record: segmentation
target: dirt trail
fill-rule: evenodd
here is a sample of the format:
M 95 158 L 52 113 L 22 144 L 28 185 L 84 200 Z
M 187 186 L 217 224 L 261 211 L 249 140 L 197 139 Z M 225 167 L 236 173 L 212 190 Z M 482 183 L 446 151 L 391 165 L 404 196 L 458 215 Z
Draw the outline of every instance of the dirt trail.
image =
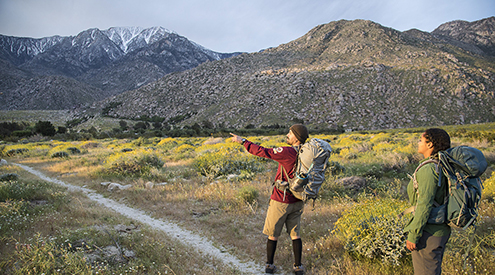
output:
M 212 242 L 190 231 L 181 228 L 175 223 L 165 220 L 153 218 L 146 214 L 140 210 L 132 208 L 105 197 L 94 190 L 87 188 L 71 185 L 57 179 L 48 177 L 41 172 L 23 164 L 11 163 L 33 174 L 46 181 L 54 183 L 68 188 L 69 191 L 81 191 L 92 200 L 127 217 L 148 225 L 164 232 L 168 235 L 189 246 L 195 248 L 203 255 L 213 257 L 222 261 L 225 265 L 234 267 L 237 270 L 245 274 L 260 274 L 264 267 L 252 261 L 242 261 L 227 252 L 223 252 L 218 248 L 214 246 Z

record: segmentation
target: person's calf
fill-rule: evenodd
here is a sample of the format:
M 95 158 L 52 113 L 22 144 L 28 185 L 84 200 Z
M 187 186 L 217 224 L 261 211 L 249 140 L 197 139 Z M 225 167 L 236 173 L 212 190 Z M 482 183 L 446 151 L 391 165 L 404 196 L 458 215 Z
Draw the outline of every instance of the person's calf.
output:
M 301 266 L 302 250 L 302 242 L 300 238 L 298 239 L 296 239 L 292 240 L 293 251 L 294 255 L 294 266 Z

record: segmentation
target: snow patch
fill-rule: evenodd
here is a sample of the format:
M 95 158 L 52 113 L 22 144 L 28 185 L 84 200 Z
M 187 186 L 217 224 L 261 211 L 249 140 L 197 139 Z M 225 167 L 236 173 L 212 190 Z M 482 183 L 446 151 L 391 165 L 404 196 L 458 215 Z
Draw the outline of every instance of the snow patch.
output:
M 129 46 L 133 43 L 140 44 L 137 42 L 143 41 L 147 44 L 154 42 L 153 37 L 160 38 L 172 32 L 162 27 L 154 27 L 145 29 L 140 27 L 112 27 L 102 32 L 106 35 L 116 44 L 126 53 L 130 50 Z

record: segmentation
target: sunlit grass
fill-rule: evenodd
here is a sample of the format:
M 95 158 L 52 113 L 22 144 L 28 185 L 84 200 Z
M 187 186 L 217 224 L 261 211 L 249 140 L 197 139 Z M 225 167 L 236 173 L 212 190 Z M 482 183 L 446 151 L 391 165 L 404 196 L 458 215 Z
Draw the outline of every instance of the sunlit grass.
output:
M 4 145 L 1 155 L 11 161 L 21 162 L 72 184 L 89 187 L 113 199 L 146 211 L 155 217 L 169 219 L 194 232 L 208 237 L 240 258 L 252 259 L 264 264 L 266 239 L 261 232 L 277 163 L 248 155 L 242 146 L 226 138 L 144 138 L 120 140 L 107 139 L 78 142 L 51 142 Z M 319 135 L 311 136 L 329 141 L 334 151 L 331 157 L 332 164 L 314 207 L 312 202 L 306 204 L 302 220 L 303 260 L 310 274 L 409 274 L 413 272 L 408 253 L 400 259 L 400 268 L 377 259 L 368 259 L 345 249 L 345 242 L 332 232 L 336 222 L 346 210 L 382 200 L 393 199 L 401 205 L 406 203 L 405 188 L 409 180 L 406 174 L 413 171 L 421 157 L 417 152 L 417 142 L 422 132 L 398 130 L 383 132 L 346 133 L 339 135 Z M 464 263 L 458 258 L 465 243 L 462 236 L 454 234 L 445 256 L 444 274 L 488 274 L 495 269 L 493 234 L 495 215 L 494 199 L 495 193 L 495 148 L 493 140 L 486 139 L 495 129 L 463 131 L 460 126 L 454 126 L 453 145 L 468 145 L 481 149 L 489 161 L 489 168 L 482 178 L 485 184 L 478 226 L 468 269 L 464 270 Z M 47 209 L 37 218 L 24 223 L 26 216 L 23 211 L 25 202 L 4 201 L 4 209 L 10 209 L 12 216 L 19 216 L 20 232 L 8 231 L 4 237 L 10 235 L 21 243 L 27 243 L 38 231 L 43 236 L 76 238 L 80 229 L 102 224 L 110 225 L 131 222 L 104 210 L 76 194 L 58 200 L 57 212 Z M 172 245 L 170 241 L 156 232 L 144 230 L 143 236 L 136 235 L 124 242 L 140 253 L 136 260 L 121 267 L 102 263 L 100 271 L 109 270 L 113 272 L 143 272 L 156 273 L 197 274 L 218 273 L 199 256 L 179 245 Z M 280 240 L 275 261 L 285 270 L 290 270 L 293 259 L 290 239 L 284 233 Z M 247 137 L 250 141 L 269 147 L 285 146 L 285 135 L 270 137 Z M 366 186 L 359 190 L 348 189 L 337 182 L 344 177 L 357 176 L 366 179 Z M 81 154 L 70 154 L 69 158 L 50 158 L 51 151 L 66 150 L 72 147 L 79 148 Z M 23 179 L 35 180 L 16 166 L 0 166 L 0 174 L 19 173 Z M 109 181 L 132 185 L 130 189 L 109 191 L 99 183 Z M 143 165 L 145 170 L 120 170 L 116 173 L 111 170 L 112 164 L 126 168 L 128 163 Z M 187 259 L 173 265 L 170 258 L 179 255 L 186 255 Z M 14 251 L 3 238 L 1 254 Z M 5 152 L 24 148 L 29 151 L 7 157 Z M 153 253 L 153 242 L 163 255 L 159 257 Z M 110 242 L 108 237 L 93 237 L 101 242 Z M 99 235 L 88 229 L 83 229 L 90 235 Z

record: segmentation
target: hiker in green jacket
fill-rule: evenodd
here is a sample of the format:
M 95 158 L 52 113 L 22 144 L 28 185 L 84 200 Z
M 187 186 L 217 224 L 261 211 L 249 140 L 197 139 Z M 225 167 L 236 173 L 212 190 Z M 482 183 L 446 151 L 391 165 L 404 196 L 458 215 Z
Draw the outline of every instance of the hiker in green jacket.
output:
M 444 177 L 439 188 L 438 186 L 439 176 L 436 170 L 437 165 L 432 161 L 420 167 L 415 174 L 416 185 L 413 178 L 407 188 L 410 203 L 416 207 L 413 218 L 405 228 L 404 231 L 408 233 L 406 246 L 412 253 L 413 266 L 415 275 L 441 274 L 441 266 L 446 244 L 448 242 L 451 232 L 450 226 L 446 224 L 431 224 L 427 222 L 435 201 L 439 205 L 443 205 L 447 189 L 447 181 Z M 438 158 L 438 152 L 450 148 L 450 137 L 447 132 L 441 129 L 433 128 L 424 131 L 418 144 L 418 153 L 422 154 L 425 159 L 422 163 L 431 159 Z

